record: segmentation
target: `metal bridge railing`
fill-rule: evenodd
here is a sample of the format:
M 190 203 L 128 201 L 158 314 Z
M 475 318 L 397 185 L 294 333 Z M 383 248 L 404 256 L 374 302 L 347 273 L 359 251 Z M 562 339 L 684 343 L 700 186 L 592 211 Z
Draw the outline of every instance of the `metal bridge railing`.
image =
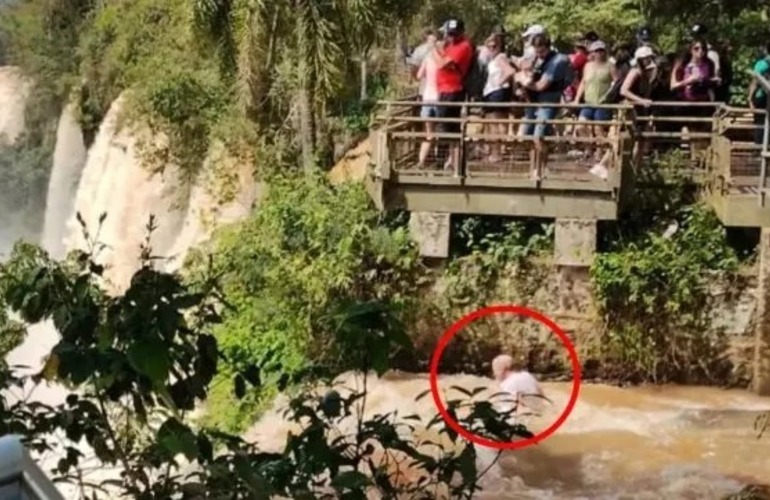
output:
M 64 500 L 64 496 L 57 490 L 53 483 L 33 460 L 19 438 L 15 436 L 0 437 L 0 498 L 4 500 Z

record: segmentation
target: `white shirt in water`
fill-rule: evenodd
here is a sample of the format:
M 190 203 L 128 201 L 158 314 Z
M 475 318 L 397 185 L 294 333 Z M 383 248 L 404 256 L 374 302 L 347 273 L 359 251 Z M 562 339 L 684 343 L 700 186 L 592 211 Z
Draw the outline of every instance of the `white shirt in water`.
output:
M 534 410 L 539 410 L 542 402 L 540 398 L 542 391 L 537 380 L 533 375 L 526 371 L 517 371 L 509 374 L 500 384 L 500 388 L 511 395 L 513 402 L 517 401 Z

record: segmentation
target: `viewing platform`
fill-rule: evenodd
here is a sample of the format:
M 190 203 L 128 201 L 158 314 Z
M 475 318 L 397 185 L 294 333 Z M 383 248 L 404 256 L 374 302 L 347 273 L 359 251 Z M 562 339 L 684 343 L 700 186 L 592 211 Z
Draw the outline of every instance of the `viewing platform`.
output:
M 715 104 L 655 103 L 644 117 L 629 105 L 605 106 L 614 116 L 609 122 L 580 122 L 575 118 L 583 106 L 559 105 L 559 118 L 543 122 L 522 118 L 525 103 L 510 103 L 511 115 L 504 119 L 481 118 L 481 110 L 490 105 L 483 103 L 444 104 L 461 107 L 461 118 L 421 118 L 419 114 L 422 103 L 415 101 L 386 101 L 380 103 L 371 133 L 373 165 L 367 178 L 368 190 L 380 209 L 528 217 L 559 218 L 563 217 L 616 220 L 633 197 L 635 180 L 643 162 L 652 156 L 678 150 L 689 158 L 682 169 L 704 187 L 704 193 L 726 226 L 749 227 L 770 227 L 770 210 L 765 199 L 767 188 L 766 162 L 769 154 L 754 141 L 754 114 L 763 112 Z M 545 158 L 538 158 L 534 137 L 518 134 L 519 127 L 529 123 L 546 123 L 557 132 L 543 138 L 549 152 Z M 424 167 L 418 165 L 419 145 L 430 138 L 425 129 L 425 123 L 451 123 L 460 129 L 457 133 L 431 133 L 432 146 Z M 453 147 L 459 148 L 459 163 L 448 170 L 444 169 L 434 151 Z M 571 130 L 588 124 L 608 128 L 606 137 L 573 136 Z M 588 171 L 603 156 L 608 175 L 603 179 Z M 687 116 L 682 111 L 704 106 L 710 108 L 699 117 Z M 495 147 L 500 153 L 493 163 L 484 157 Z M 585 157 L 591 151 L 601 152 L 595 156 Z
M 459 118 L 422 118 L 421 106 L 440 104 L 408 100 L 379 102 L 371 131 L 372 159 L 364 182 L 370 195 L 380 210 L 405 210 L 410 212 L 410 229 L 423 257 L 448 258 L 452 213 L 555 219 L 554 264 L 560 271 L 560 290 L 569 291 L 579 275 L 584 277 L 596 254 L 597 222 L 617 220 L 634 202 L 635 194 L 651 183 L 663 182 L 656 169 L 688 178 L 698 184 L 700 194 L 715 210 L 718 217 L 726 227 L 761 228 L 755 359 L 753 385 L 756 393 L 770 395 L 770 248 L 770 204 L 767 199 L 770 122 L 767 111 L 732 107 L 717 103 L 656 102 L 647 109 L 625 105 L 606 106 L 612 119 L 602 122 L 586 122 L 576 119 L 583 106 L 559 104 L 555 120 L 540 121 L 524 119 L 526 103 L 505 103 L 506 113 L 499 114 L 497 119 L 482 117 L 489 104 L 470 102 L 441 105 L 460 107 Z M 543 138 L 546 154 L 541 156 L 535 136 L 523 133 L 522 126 L 533 123 L 549 125 L 553 130 Z M 454 132 L 426 132 L 426 124 L 453 124 Z M 602 126 L 602 134 L 573 134 L 576 127 Z M 654 159 L 662 159 L 673 153 L 678 157 L 664 168 Z M 458 161 L 445 167 L 444 160 L 454 148 Z M 770 93 L 770 82 L 754 74 L 764 89 Z M 567 317 L 572 313 L 565 305 L 555 314 Z M 424 162 L 420 162 L 421 146 L 424 154 Z

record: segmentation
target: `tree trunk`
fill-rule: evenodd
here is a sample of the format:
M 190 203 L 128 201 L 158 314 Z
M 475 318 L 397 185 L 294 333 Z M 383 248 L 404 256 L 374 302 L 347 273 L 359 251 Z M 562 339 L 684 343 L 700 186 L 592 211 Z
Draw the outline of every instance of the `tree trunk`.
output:
M 297 102 L 299 117 L 299 136 L 303 168 L 308 172 L 315 168 L 315 130 L 313 100 L 314 88 L 311 70 L 309 44 L 307 38 L 308 27 L 306 23 L 307 19 L 307 8 L 304 0 L 296 0 L 296 30 L 299 80 Z
M 396 28 L 395 44 L 395 57 L 396 69 L 400 71 L 406 68 L 406 63 L 405 56 L 406 56 L 405 49 L 404 37 L 403 28 L 400 22 Z
M 360 57 L 360 76 L 361 80 L 360 99 L 361 102 L 365 102 L 368 98 L 368 58 L 366 53 L 362 53 Z

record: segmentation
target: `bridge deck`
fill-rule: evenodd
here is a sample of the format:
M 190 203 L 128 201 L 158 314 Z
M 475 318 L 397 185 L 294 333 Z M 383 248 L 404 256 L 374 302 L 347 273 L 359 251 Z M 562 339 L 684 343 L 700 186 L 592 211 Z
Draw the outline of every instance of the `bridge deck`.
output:
M 692 177 L 702 184 L 709 200 L 726 226 L 770 227 L 770 209 L 764 202 L 767 181 L 762 166 L 762 146 L 755 143 L 754 115 L 760 112 L 714 104 L 656 103 L 643 117 L 628 105 L 602 106 L 612 111 L 613 118 L 605 122 L 592 122 L 593 128 L 576 119 L 581 106 L 560 104 L 557 118 L 543 122 L 524 119 L 524 104 L 512 102 L 508 116 L 482 117 L 485 103 L 442 103 L 461 107 L 460 118 L 420 118 L 421 102 L 411 101 L 380 102 L 381 113 L 375 117 L 372 135 L 374 147 L 373 163 L 367 183 L 371 196 L 382 209 L 400 208 L 417 211 L 560 218 L 617 219 L 620 209 L 633 197 L 633 186 L 642 168 L 648 168 L 653 157 L 664 158 L 668 154 L 677 154 L 679 160 L 670 162 L 676 174 Z M 551 127 L 554 133 L 544 138 L 547 154 L 541 155 L 535 138 L 523 128 L 537 122 Z M 452 132 L 439 131 L 442 126 L 455 127 Z M 445 166 L 448 157 L 457 161 Z M 419 161 L 422 146 L 424 162 Z

